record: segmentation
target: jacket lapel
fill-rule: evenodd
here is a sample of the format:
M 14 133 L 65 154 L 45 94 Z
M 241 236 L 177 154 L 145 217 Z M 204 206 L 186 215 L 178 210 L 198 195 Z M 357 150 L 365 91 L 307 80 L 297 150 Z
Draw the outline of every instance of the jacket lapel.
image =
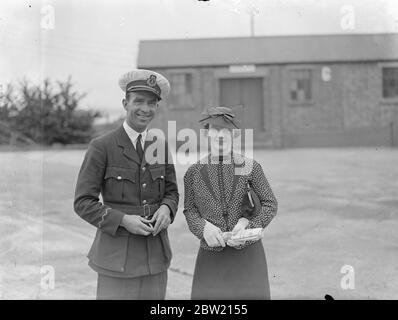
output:
M 123 155 L 129 159 L 136 162 L 140 165 L 140 160 L 135 148 L 129 138 L 122 125 L 117 129 L 116 133 L 116 137 L 118 145 L 123 148 Z
M 154 162 L 154 157 L 157 156 L 157 150 L 155 150 L 155 154 L 152 152 L 147 152 L 147 149 L 153 142 L 154 144 L 153 139 L 154 138 L 150 130 L 148 130 L 144 144 L 144 155 L 141 166 L 143 167 L 144 166 L 148 163 L 153 164 Z
M 240 180 L 241 175 L 236 174 L 235 171 L 236 167 L 240 167 L 244 166 L 244 162 L 243 158 L 238 155 L 234 155 L 232 161 L 233 161 L 233 165 L 234 175 L 233 181 L 231 189 L 231 192 L 228 199 L 227 198 L 227 203 L 228 207 L 230 205 L 232 201 L 230 201 L 234 194 L 238 184 Z
M 201 174 L 201 176 L 209 192 L 213 198 L 213 199 L 217 200 L 219 198 L 217 198 L 213 188 L 211 185 L 209 176 L 208 171 L 208 166 L 206 163 L 205 166 L 204 164 L 200 170 Z
M 237 186 L 239 182 L 239 177 L 241 176 L 234 174 L 233 182 L 230 194 L 229 195 L 228 199 L 226 199 L 227 204 L 228 206 L 230 205 L 232 201 L 230 201 L 234 194 Z

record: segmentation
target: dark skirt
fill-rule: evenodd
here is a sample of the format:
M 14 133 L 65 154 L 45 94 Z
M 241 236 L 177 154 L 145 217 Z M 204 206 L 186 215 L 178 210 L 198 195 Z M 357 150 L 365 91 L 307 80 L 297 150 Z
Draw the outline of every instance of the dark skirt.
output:
M 200 248 L 197 256 L 192 286 L 191 299 L 238 299 L 242 300 L 249 299 L 270 299 L 270 292 L 266 259 L 264 249 L 261 241 L 258 241 L 253 244 L 239 250 L 227 246 L 221 252 L 215 252 Z

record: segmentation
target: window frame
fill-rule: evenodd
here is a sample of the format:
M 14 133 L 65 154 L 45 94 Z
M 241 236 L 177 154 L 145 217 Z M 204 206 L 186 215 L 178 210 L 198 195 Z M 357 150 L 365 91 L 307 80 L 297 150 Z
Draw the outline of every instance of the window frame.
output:
M 179 68 L 177 69 L 171 69 L 167 70 L 167 75 L 170 81 L 171 87 L 171 91 L 169 96 L 167 100 L 167 104 L 169 109 L 174 111 L 175 110 L 187 110 L 187 111 L 196 109 L 196 106 L 195 101 L 197 101 L 197 92 L 195 92 L 195 87 L 197 87 L 197 83 L 198 79 L 197 74 L 197 70 L 196 70 L 192 68 Z M 192 99 L 192 103 L 189 107 L 173 104 L 173 102 L 171 98 L 172 96 L 173 88 L 173 84 L 172 79 L 173 75 L 180 75 L 178 74 L 190 75 L 191 77 L 191 81 L 192 91 L 191 95 Z
M 314 88 L 315 66 L 311 65 L 295 65 L 297 66 L 290 65 L 292 66 L 287 66 L 287 99 L 290 106 L 310 106 L 314 105 L 314 95 L 315 93 Z M 296 70 L 301 70 L 310 71 L 310 82 L 311 98 L 307 100 L 301 101 L 292 100 L 291 95 L 291 81 L 294 79 L 290 76 L 292 71 L 298 71 Z
M 392 62 L 390 63 L 379 63 L 378 66 L 380 70 L 379 72 L 380 76 L 380 88 L 379 92 L 380 94 L 380 99 L 382 103 L 391 104 L 389 103 L 397 104 L 398 102 L 398 95 L 395 97 L 384 97 L 383 92 L 384 91 L 383 82 L 384 78 L 383 69 L 388 68 L 394 68 L 398 69 L 398 62 Z

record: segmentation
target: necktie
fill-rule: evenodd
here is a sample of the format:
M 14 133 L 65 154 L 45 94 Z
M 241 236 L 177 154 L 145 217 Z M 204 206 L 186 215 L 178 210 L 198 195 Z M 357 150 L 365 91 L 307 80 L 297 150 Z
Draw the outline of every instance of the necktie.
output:
M 142 136 L 143 135 L 139 134 L 136 142 L 136 150 L 140 159 L 141 163 L 142 161 L 144 152 L 143 152 L 141 140 L 142 140 Z

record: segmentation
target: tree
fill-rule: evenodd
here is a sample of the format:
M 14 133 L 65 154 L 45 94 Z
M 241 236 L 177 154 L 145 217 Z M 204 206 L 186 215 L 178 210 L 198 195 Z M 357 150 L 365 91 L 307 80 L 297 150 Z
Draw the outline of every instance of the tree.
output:
M 65 83 L 57 80 L 55 90 L 50 80 L 45 78 L 41 86 L 32 84 L 25 79 L 19 83 L 19 85 L 16 90 L 13 85 L 9 84 L 6 89 L 0 101 L 0 117 L 11 129 L 26 137 L 31 139 L 37 143 L 49 145 L 56 143 L 66 144 L 71 143 L 86 143 L 91 139 L 94 133 L 93 126 L 94 119 L 100 116 L 100 112 L 89 110 L 82 110 L 78 109 L 79 105 L 86 95 L 85 93 L 79 93 L 73 89 L 73 85 L 70 76 Z

